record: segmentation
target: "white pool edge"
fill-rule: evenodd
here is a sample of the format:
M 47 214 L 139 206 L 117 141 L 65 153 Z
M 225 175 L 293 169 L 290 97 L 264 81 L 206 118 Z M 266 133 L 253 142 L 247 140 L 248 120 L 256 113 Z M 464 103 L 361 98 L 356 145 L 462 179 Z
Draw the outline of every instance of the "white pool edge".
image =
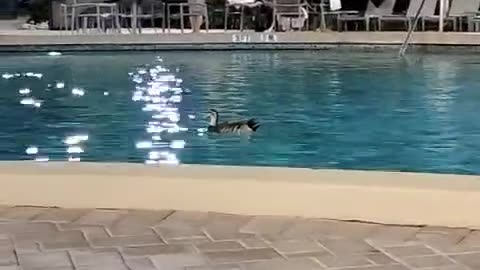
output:
M 43 163 L 21 162 L 0 162 L 0 205 L 26 205 L 73 208 L 109 208 L 166 209 L 204 211 L 249 215 L 273 215 L 354 220 L 392 224 L 480 228 L 480 216 L 475 208 L 480 204 L 480 177 L 455 175 L 342 170 L 322 170 L 257 167 L 232 167 L 197 165 L 163 166 L 156 167 L 139 164 L 111 163 L 73 163 L 55 162 Z

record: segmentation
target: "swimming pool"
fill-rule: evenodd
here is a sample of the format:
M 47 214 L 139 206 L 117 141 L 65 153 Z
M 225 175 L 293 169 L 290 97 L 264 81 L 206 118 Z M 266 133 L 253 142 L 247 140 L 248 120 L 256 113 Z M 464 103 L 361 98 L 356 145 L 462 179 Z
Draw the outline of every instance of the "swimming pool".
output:
M 478 113 L 480 94 L 480 57 L 469 55 L 412 55 L 405 61 L 397 59 L 394 53 L 315 51 L 267 51 L 217 52 L 153 52 L 64 54 L 59 56 L 43 54 L 13 54 L 0 56 L 0 160 L 51 160 L 168 163 L 280 166 L 474 174 L 480 174 L 480 123 Z M 232 120 L 254 117 L 263 125 L 250 139 L 206 134 L 203 129 L 207 126 L 206 112 L 210 108 L 218 109 L 221 119 Z

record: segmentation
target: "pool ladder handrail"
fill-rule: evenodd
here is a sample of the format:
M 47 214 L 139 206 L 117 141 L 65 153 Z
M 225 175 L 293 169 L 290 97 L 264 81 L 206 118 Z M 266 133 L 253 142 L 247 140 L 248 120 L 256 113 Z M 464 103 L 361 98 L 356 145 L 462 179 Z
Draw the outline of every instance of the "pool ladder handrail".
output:
M 420 17 L 420 15 L 426 1 L 427 0 L 422 0 L 413 22 L 414 23 L 410 25 L 410 28 L 404 41 L 401 47 L 399 52 L 399 56 L 402 57 L 404 56 L 410 40 L 412 33 L 417 26 L 418 21 Z

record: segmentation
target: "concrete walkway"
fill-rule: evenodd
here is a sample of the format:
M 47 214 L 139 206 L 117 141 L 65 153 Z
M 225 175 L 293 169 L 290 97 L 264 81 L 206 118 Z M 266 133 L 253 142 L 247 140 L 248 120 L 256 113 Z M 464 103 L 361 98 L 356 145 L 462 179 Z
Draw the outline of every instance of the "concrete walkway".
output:
M 383 270 L 425 269 L 445 270 L 480 269 L 480 232 L 467 229 L 428 227 L 388 226 L 383 225 L 315 219 L 240 216 L 212 213 L 170 211 L 67 209 L 27 207 L 0 207 L 0 270 L 29 269 L 42 270 L 67 270 L 71 269 L 86 270 L 152 270 L 156 269 L 169 270 L 309 270 L 320 269 Z

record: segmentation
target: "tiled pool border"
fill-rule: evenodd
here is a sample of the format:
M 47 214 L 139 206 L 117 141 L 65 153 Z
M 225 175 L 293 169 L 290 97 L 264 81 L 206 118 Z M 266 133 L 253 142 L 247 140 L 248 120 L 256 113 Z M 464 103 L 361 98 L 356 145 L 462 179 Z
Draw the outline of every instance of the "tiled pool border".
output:
M 22 162 L 0 162 L 0 183 L 2 187 L 0 194 L 0 204 L 15 205 L 53 206 L 71 208 L 107 208 L 170 209 L 219 212 L 246 215 L 274 215 L 368 221 L 387 224 L 420 225 L 480 228 L 480 215 L 476 214 L 474 206 L 480 205 L 480 176 L 366 171 L 340 170 L 323 170 L 258 167 L 237 167 L 194 165 L 166 166 L 154 167 L 141 164 L 105 163 L 70 163 L 56 162 L 44 163 Z

